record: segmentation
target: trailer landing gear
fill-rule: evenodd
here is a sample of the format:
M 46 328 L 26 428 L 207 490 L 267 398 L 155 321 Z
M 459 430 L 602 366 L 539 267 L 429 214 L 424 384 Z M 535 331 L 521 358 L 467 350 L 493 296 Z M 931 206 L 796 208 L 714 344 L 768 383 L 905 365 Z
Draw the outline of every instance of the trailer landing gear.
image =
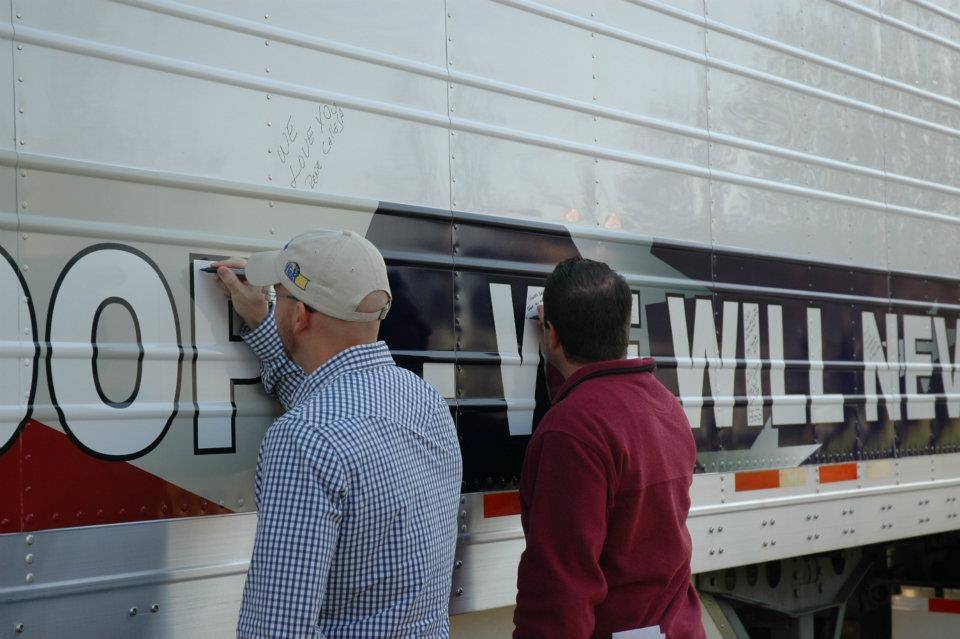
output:
M 697 582 L 704 609 L 704 621 L 710 639 L 798 639 L 840 638 L 848 601 L 871 566 L 859 549 L 846 549 L 832 554 L 805 556 L 746 566 L 698 575 Z

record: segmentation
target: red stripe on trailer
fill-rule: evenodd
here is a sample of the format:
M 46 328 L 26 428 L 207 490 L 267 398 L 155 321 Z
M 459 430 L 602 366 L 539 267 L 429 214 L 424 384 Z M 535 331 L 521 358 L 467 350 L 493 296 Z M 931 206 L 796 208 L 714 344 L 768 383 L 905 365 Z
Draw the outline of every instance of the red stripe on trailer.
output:
M 928 608 L 929 612 L 935 612 L 960 614 L 960 600 L 952 599 L 932 598 L 928 600 Z
M 510 491 L 512 492 L 491 493 L 485 494 L 483 499 L 484 513 L 484 518 L 500 517 L 520 514 L 520 500 L 518 491 Z
M 32 531 L 57 528 L 230 513 L 232 511 L 127 462 L 102 460 L 82 452 L 64 433 L 32 419 L 25 425 L 19 439 L 21 458 L 8 454 L 0 458 L 0 478 L 9 477 L 11 472 L 4 465 L 13 464 L 22 480 L 23 494 L 19 521 L 9 521 L 10 517 L 3 509 L 0 532 Z
M 761 470 L 759 471 L 751 471 L 739 472 L 735 474 L 735 488 L 736 492 L 776 488 L 780 486 L 780 470 Z
M 858 468 L 856 463 L 846 463 L 842 464 L 820 466 L 818 470 L 821 483 L 831 483 L 858 480 Z

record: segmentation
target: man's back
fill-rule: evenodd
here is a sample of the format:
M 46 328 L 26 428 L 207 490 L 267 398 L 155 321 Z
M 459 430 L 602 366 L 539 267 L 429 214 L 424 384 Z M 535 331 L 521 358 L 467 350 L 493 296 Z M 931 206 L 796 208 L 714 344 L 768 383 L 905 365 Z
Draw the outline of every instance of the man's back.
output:
M 689 507 L 689 490 L 695 458 L 694 442 L 682 410 L 675 397 L 649 372 L 653 361 L 623 360 L 589 364 L 572 375 L 560 389 L 556 402 L 540 424 L 529 445 L 521 487 L 528 547 L 521 562 L 516 636 L 580 636 L 609 637 L 612 632 L 659 624 L 669 638 L 696 639 L 703 636 L 698 599 L 690 582 L 691 541 L 685 523 Z
M 346 350 L 302 381 L 291 401 L 291 410 L 271 426 L 262 444 L 258 478 L 258 497 L 261 521 L 247 585 L 250 605 L 241 616 L 240 630 L 254 636 L 301 636 L 272 616 L 272 609 L 289 609 L 285 593 L 297 586 L 274 582 L 278 572 L 272 562 L 307 561 L 324 581 L 318 590 L 309 584 L 309 574 L 298 587 L 315 589 L 317 600 L 303 599 L 305 605 L 316 605 L 314 621 L 323 637 L 399 637 L 444 636 L 448 633 L 447 605 L 455 546 L 461 467 L 458 441 L 446 402 L 416 375 L 395 366 L 383 342 Z M 305 468 L 318 474 L 316 485 L 289 478 L 291 468 Z M 273 530 L 271 526 L 305 525 L 302 542 Z M 282 547 L 271 547 L 271 539 L 286 539 Z M 319 510 L 318 521 L 307 514 Z M 320 563 L 312 561 L 319 552 Z

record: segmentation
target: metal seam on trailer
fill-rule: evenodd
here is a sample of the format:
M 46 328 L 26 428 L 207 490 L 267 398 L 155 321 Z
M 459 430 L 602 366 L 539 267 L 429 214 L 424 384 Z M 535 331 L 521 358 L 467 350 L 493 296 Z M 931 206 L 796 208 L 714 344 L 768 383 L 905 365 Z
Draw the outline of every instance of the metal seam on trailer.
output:
M 48 598 L 100 591 L 141 586 L 169 584 L 213 577 L 223 577 L 245 573 L 249 566 L 250 561 L 235 561 L 207 566 L 186 568 L 171 570 L 152 570 L 118 574 L 105 577 L 89 577 L 46 584 L 32 584 L 27 586 L 0 588 L 0 602 L 9 603 L 34 599 L 39 597 Z
M 23 152 L 15 153 L 0 149 L 0 165 L 15 166 L 18 157 L 24 168 L 50 172 L 59 172 L 79 176 L 109 179 L 218 194 L 261 198 L 300 204 L 311 204 L 347 210 L 355 210 L 367 213 L 375 211 L 380 202 L 369 198 L 328 194 L 320 194 L 281 187 L 263 186 L 253 186 L 246 183 L 218 178 L 191 175 L 155 169 L 147 169 Z

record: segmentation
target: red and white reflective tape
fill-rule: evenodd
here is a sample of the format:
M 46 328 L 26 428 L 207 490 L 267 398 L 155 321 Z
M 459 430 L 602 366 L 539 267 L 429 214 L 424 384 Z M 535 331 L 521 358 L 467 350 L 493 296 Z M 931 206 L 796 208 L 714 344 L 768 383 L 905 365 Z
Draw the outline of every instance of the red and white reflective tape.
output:
M 804 486 L 807 482 L 807 467 L 796 468 L 767 470 L 745 471 L 735 473 L 735 490 L 738 492 Z M 860 477 L 857 462 L 844 463 L 818 466 L 817 471 L 820 484 L 825 484 L 849 481 L 855 481 Z
M 932 612 L 950 614 L 960 614 L 960 599 L 935 598 L 913 597 L 898 595 L 894 595 L 891 600 L 891 606 L 896 610 L 919 612 Z
M 806 486 L 809 467 L 797 467 L 795 468 L 735 472 L 735 488 L 736 492 Z M 520 514 L 520 504 L 518 491 L 484 493 L 483 506 L 484 518 L 502 517 Z M 848 481 L 856 481 L 859 477 L 858 464 L 854 462 L 816 466 L 820 484 L 827 484 Z

